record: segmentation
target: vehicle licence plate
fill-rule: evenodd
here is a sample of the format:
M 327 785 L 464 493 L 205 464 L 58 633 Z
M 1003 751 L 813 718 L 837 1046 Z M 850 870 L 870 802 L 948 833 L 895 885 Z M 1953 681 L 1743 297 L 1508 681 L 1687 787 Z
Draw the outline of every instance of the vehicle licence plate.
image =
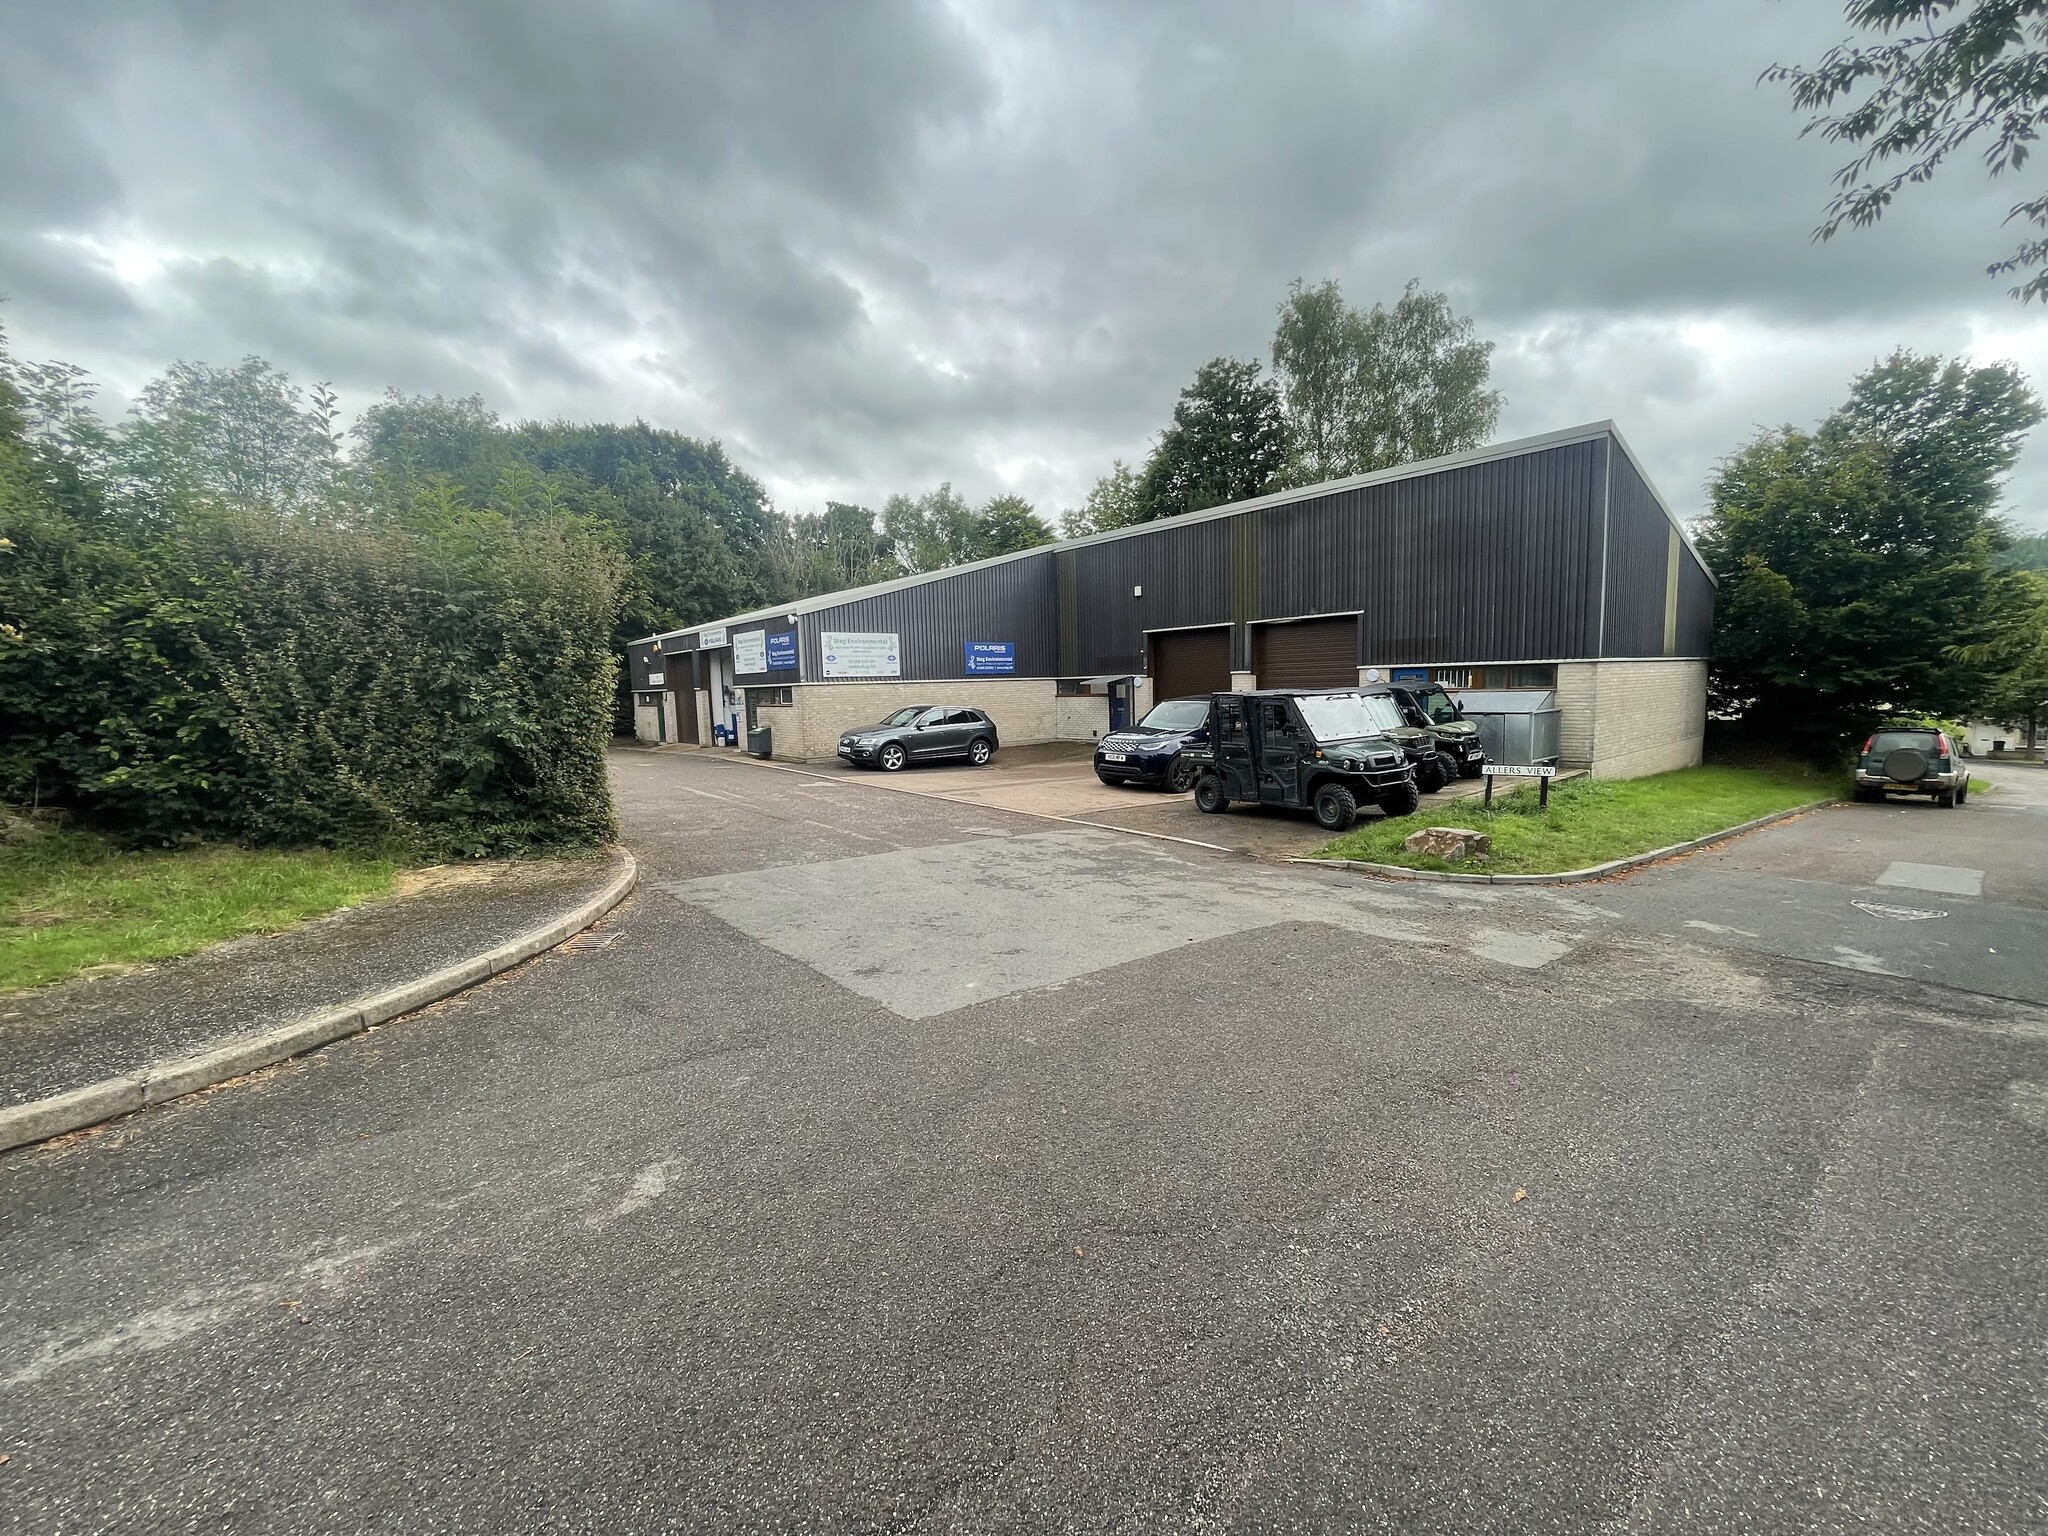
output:
M 1106 751 L 1102 754 L 1105 761 L 1121 763 L 1127 761 L 1127 754 L 1120 752 L 1112 752 Z

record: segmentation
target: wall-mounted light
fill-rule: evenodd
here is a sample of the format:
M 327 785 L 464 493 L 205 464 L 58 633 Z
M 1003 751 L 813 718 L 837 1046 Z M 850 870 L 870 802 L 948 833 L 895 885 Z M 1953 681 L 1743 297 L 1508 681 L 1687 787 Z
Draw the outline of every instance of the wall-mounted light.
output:
M 1142 585 L 1134 585 L 1133 590 L 1133 598 L 1142 598 L 1143 594 L 1143 589 Z

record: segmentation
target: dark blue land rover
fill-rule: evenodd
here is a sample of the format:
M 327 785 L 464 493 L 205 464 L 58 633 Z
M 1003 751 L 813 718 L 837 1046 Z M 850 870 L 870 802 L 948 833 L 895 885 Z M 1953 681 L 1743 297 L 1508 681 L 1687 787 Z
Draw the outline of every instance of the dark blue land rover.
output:
M 1137 726 L 1118 730 L 1100 740 L 1093 758 L 1096 775 L 1105 784 L 1118 785 L 1133 781 L 1163 786 L 1175 793 L 1184 793 L 1193 785 L 1194 766 L 1181 760 L 1183 748 L 1206 745 L 1209 699 L 1201 697 L 1169 700 L 1156 705 Z

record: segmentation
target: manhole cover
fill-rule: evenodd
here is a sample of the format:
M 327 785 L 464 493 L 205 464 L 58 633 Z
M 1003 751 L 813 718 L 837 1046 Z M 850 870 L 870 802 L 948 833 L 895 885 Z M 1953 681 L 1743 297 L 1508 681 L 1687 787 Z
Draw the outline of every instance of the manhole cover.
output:
M 1851 904 L 1868 914 L 1897 921 L 1908 922 L 1942 918 L 1946 916 L 1946 912 L 1909 908 L 1856 901 Z

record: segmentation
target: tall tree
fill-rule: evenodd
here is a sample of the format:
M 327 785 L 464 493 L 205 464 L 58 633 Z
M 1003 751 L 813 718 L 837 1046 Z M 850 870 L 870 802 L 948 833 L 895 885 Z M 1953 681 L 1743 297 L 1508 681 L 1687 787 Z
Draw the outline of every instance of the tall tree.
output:
M 1711 676 L 1717 704 L 1765 729 L 1821 744 L 1839 740 L 1887 708 L 1958 715 L 1981 703 L 1993 685 L 1983 652 L 2011 622 L 2015 588 L 1995 571 L 1993 557 L 2006 538 L 1994 510 L 2004 474 L 2041 411 L 2023 380 L 2009 368 L 1977 369 L 1899 353 L 1857 378 L 1849 400 L 1811 435 L 1789 427 L 1763 433 L 1722 463 L 1710 487 L 1712 508 L 1700 532 L 1700 547 L 1720 582 Z
M 1456 315 L 1447 296 L 1410 282 L 1392 309 L 1377 305 L 1363 313 L 1347 304 L 1334 280 L 1310 288 L 1297 279 L 1282 306 L 1272 346 L 1273 363 L 1288 417 L 1287 484 L 1304 485 L 1481 446 L 1492 436 L 1505 400 L 1489 386 L 1492 343 L 1477 339 L 1472 319 Z
M 1138 489 L 1142 521 L 1187 513 L 1258 495 L 1272 488 L 1285 457 L 1285 426 L 1278 389 L 1262 377 L 1259 363 L 1218 357 L 1200 366 L 1193 382 L 1181 391 L 1172 419 L 1148 461 Z
M 1814 113 L 1802 131 L 1854 149 L 1855 155 L 1834 174 L 1837 189 L 1814 236 L 1830 240 L 1841 228 L 1875 225 L 1904 187 L 1929 181 L 1947 158 L 1975 140 L 1986 142 L 1980 155 L 1991 177 L 2022 169 L 2048 115 L 2048 5 L 2041 0 L 1851 0 L 1844 8 L 1848 22 L 1871 37 L 1836 44 L 1813 66 L 1775 65 L 1762 78 L 1791 84 L 1795 108 Z M 1988 274 L 2028 274 L 2009 293 L 2022 301 L 2048 297 L 2048 237 L 2036 236 L 1987 269 Z M 2048 231 L 2048 194 L 2014 203 L 2005 218 Z
M 135 492 L 160 509 L 175 503 L 238 503 L 290 514 L 311 511 L 322 501 L 339 468 L 337 446 L 330 435 L 331 411 L 307 407 L 302 392 L 268 362 L 251 356 L 232 369 L 180 361 L 143 389 L 120 439 L 121 471 Z
M 1980 714 L 1999 723 L 2024 722 L 2028 746 L 2037 742 L 2043 718 L 2048 716 L 2048 576 L 2036 570 L 2017 569 L 2000 572 L 1998 600 L 1992 607 L 1997 619 L 1986 638 L 1959 651 L 1957 658 L 1984 670 L 1988 680 Z
M 889 540 L 894 558 L 906 574 L 921 574 L 973 559 L 975 513 L 948 482 L 916 498 L 897 494 L 886 500 L 881 516 L 883 533 Z
M 947 483 L 917 498 L 900 495 L 890 497 L 882 512 L 882 528 L 893 560 L 904 573 L 917 574 L 1050 543 L 1053 533 L 1036 515 L 1030 503 L 1013 495 L 998 495 L 976 510 Z
M 1069 510 L 1061 515 L 1061 535 L 1069 539 L 1129 526 L 1144 520 L 1140 477 L 1119 458 L 1113 461 L 1111 469 L 1094 484 L 1082 508 Z
M 2048 533 L 2016 535 L 1997 558 L 2000 566 L 2007 569 L 2031 570 L 2048 573 Z
M 1053 531 L 1036 514 L 1032 503 L 1013 493 L 994 496 L 980 508 L 976 515 L 974 558 L 988 558 L 1040 546 L 1053 541 Z

